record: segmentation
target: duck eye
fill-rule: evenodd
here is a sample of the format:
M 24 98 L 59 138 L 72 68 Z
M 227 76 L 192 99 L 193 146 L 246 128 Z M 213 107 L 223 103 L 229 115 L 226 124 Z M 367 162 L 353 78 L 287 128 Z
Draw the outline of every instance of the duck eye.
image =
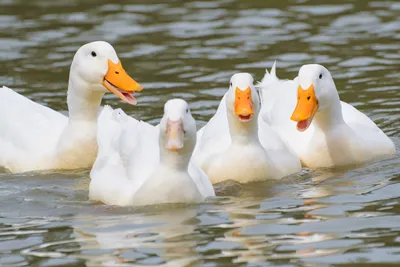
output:
M 189 108 L 187 108 L 186 111 L 186 113 L 189 113 Z
M 231 88 L 232 86 L 232 81 L 230 84 Z
M 93 51 L 92 50 L 91 54 L 94 58 L 95 57 L 98 55 Z
M 320 74 L 319 77 L 319 79 L 322 79 L 322 74 Z

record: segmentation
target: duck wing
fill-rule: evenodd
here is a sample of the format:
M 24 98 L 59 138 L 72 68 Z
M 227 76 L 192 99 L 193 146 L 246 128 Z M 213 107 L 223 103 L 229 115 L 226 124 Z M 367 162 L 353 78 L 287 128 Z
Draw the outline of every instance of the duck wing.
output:
M 135 193 L 154 170 L 159 161 L 158 136 L 158 128 L 144 122 L 135 119 L 127 115 L 120 109 L 113 110 L 110 106 L 105 106 L 100 115 L 98 121 L 98 155 L 91 171 L 90 175 L 91 179 L 90 186 L 90 198 L 107 204 L 126 205 L 131 204 L 131 199 Z
M 203 161 L 211 156 L 211 155 L 219 153 L 229 148 L 229 146 L 231 143 L 231 137 L 229 132 L 229 128 L 226 110 L 226 103 L 225 99 L 227 95 L 227 92 L 222 99 L 216 112 L 209 122 L 198 131 L 197 136 L 197 141 L 196 146 L 193 153 L 192 159 L 196 165 L 200 166 Z
M 26 161 L 31 160 L 47 153 L 56 147 L 63 130 L 68 122 L 68 117 L 47 107 L 34 102 L 11 89 L 4 86 L 0 88 L 0 156 L 0 165 L 7 167 L 8 166 L 22 164 Z

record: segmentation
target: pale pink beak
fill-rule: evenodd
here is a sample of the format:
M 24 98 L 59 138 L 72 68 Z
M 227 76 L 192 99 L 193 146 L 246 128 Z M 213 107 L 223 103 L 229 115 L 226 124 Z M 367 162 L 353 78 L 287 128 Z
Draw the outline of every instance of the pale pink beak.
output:
M 173 121 L 169 119 L 167 121 L 166 133 L 165 144 L 166 149 L 174 151 L 177 151 L 183 148 L 184 137 L 183 120 L 181 119 L 174 121 Z

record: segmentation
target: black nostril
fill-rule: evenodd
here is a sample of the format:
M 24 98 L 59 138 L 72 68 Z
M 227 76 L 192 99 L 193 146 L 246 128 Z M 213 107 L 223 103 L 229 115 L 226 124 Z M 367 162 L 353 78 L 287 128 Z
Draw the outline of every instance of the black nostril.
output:
M 307 100 L 310 100 L 310 96 L 309 97 L 308 95 Z
M 119 72 L 117 71 L 115 71 L 115 74 L 119 74 Z

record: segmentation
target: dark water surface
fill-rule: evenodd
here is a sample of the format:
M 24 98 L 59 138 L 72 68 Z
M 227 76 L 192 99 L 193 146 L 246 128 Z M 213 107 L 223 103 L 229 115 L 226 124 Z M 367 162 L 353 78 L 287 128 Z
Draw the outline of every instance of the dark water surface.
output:
M 270 68 L 275 59 L 278 63 L 278 77 L 294 78 L 301 64 L 316 63 L 324 64 L 333 75 L 342 99 L 352 104 L 369 116 L 400 146 L 400 1 L 323 1 L 291 0 L 269 1 L 262 0 L 182 1 L 134 1 L 0 0 L 0 85 L 10 86 L 33 100 L 66 112 L 66 92 L 69 67 L 74 53 L 79 46 L 89 41 L 106 40 L 114 45 L 127 71 L 146 88 L 138 97 L 138 106 L 134 107 L 123 104 L 112 95 L 108 95 L 103 103 L 121 107 L 134 117 L 155 123 L 160 119 L 165 101 L 173 97 L 181 97 L 188 100 L 199 125 L 203 125 L 215 111 L 233 73 L 240 71 L 251 72 L 258 81 L 262 79 L 266 67 Z M 187 206 L 163 206 L 147 208 L 121 208 L 95 204 L 88 200 L 88 171 L 53 174 L 28 174 L 20 175 L 0 174 L 0 266 L 120 266 L 143 265 L 184 266 L 379 266 L 400 263 L 400 156 L 351 169 L 308 171 L 279 181 L 244 185 L 229 183 L 217 186 L 219 197 L 201 205 Z

